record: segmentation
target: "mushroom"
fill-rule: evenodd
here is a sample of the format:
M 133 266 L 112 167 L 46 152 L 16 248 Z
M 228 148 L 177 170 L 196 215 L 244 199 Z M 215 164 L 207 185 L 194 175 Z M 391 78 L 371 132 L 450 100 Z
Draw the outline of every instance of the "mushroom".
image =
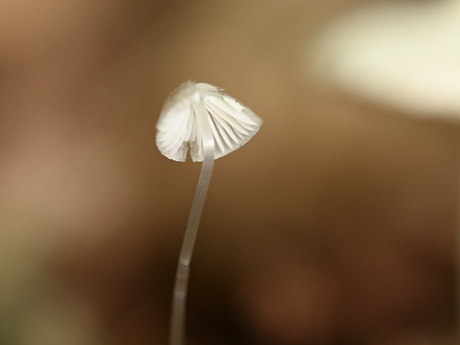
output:
M 184 162 L 189 148 L 191 157 L 194 162 L 203 162 L 197 187 L 188 220 L 180 253 L 174 287 L 171 319 L 170 340 L 170 345 L 183 345 L 185 336 L 185 308 L 190 265 L 199 224 L 214 164 L 214 160 L 230 153 L 242 146 L 256 134 L 263 122 L 261 118 L 240 102 L 223 92 L 223 90 L 212 85 L 191 80 L 181 85 L 169 96 L 164 105 L 157 126 L 156 144 L 158 148 L 163 155 L 172 160 Z

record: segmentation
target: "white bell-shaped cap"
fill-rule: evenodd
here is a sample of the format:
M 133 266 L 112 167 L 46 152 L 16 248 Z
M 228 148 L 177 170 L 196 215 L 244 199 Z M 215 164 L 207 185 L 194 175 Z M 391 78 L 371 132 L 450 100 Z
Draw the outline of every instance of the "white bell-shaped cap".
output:
M 212 132 L 215 146 L 214 159 L 227 155 L 242 146 L 256 134 L 263 122 L 261 118 L 247 107 L 218 88 L 209 84 L 196 82 L 192 80 L 181 85 L 169 96 L 164 105 L 157 126 L 157 133 L 156 140 L 157 146 L 161 153 L 170 159 L 184 162 L 189 148 L 191 157 L 194 162 L 202 162 L 204 157 L 203 140 L 197 122 L 197 116 L 207 115 Z M 197 114 L 193 105 L 203 101 L 207 114 Z

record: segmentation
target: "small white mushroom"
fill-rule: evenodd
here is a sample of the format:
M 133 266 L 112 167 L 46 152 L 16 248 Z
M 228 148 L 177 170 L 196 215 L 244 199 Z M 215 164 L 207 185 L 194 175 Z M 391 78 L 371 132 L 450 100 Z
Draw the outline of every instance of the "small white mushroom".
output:
M 207 118 L 215 144 L 215 159 L 222 157 L 242 146 L 255 135 L 263 122 L 255 113 L 235 99 L 226 94 L 223 90 L 206 83 L 197 83 L 193 80 L 183 84 L 172 93 L 164 104 L 157 127 L 156 143 L 161 153 L 170 159 L 185 162 L 189 146 L 191 158 L 195 162 L 200 162 L 204 160 L 203 128 L 199 129 L 199 112 L 197 108 L 202 99 L 206 112 L 203 116 Z
M 263 122 L 255 113 L 235 99 L 224 93 L 223 90 L 209 84 L 197 83 L 193 80 L 183 84 L 168 97 L 162 110 L 157 126 L 156 144 L 161 153 L 172 160 L 184 162 L 189 148 L 193 162 L 203 162 L 200 176 L 191 209 L 180 253 L 174 288 L 171 321 L 170 345 L 183 345 L 185 341 L 185 309 L 190 263 L 205 199 L 213 168 L 214 160 L 230 153 L 242 146 L 256 134 Z

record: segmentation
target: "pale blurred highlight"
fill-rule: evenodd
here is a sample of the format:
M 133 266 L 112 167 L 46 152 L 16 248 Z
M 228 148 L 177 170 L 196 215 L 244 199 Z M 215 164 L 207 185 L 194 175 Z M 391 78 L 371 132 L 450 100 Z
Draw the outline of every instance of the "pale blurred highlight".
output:
M 319 79 L 326 80 L 339 87 L 365 98 L 424 116 L 439 116 L 456 122 L 460 117 L 460 0 L 444 0 L 438 1 L 412 2 L 408 1 L 371 4 L 351 12 L 341 17 L 327 27 L 318 36 L 314 44 L 308 47 L 308 55 L 312 56 L 313 64 L 306 69 L 314 72 Z

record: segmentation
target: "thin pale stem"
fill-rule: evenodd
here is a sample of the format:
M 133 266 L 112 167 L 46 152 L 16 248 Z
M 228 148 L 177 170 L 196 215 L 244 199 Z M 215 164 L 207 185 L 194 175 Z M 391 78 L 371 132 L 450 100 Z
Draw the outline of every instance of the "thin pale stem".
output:
M 204 156 L 201 172 L 193 201 L 180 253 L 175 282 L 173 296 L 170 332 L 170 345 L 185 345 L 185 319 L 186 303 L 190 268 L 190 264 L 194 248 L 201 216 L 214 164 L 214 141 L 208 115 L 201 97 L 200 101 L 194 105 L 194 110 L 197 120 L 198 130 L 202 133 Z

